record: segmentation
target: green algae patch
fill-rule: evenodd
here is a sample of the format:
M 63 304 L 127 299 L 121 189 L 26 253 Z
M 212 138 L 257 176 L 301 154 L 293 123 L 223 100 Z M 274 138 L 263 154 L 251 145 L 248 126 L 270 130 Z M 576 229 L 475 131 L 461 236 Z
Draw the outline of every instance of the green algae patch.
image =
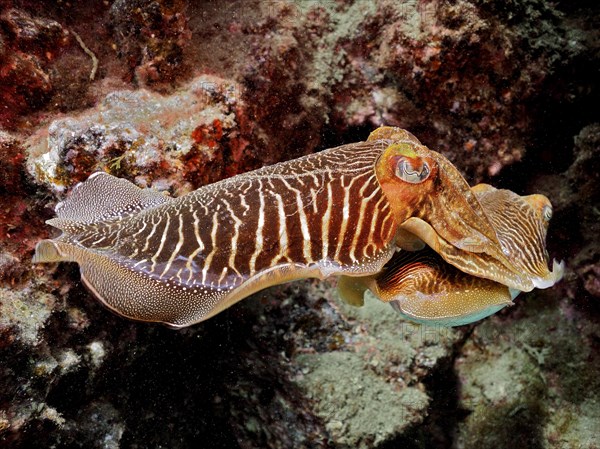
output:
M 414 386 L 398 390 L 365 366 L 364 362 L 358 354 L 346 352 L 331 352 L 322 354 L 305 354 L 298 356 L 297 360 L 303 373 L 297 381 L 298 385 L 306 391 L 308 398 L 313 401 L 315 414 L 322 419 L 333 440 L 341 447 L 367 448 L 376 446 L 388 440 L 410 426 L 421 421 L 426 412 L 429 400 L 426 394 Z
M 588 342 L 597 335 L 597 325 L 578 313 L 566 299 L 558 299 L 544 292 L 525 296 L 514 318 L 502 316 L 489 319 L 477 327 L 457 358 L 455 368 L 461 381 L 460 406 L 471 413 L 460 426 L 457 448 L 513 448 L 516 440 L 522 448 L 560 448 L 567 447 L 596 448 L 597 427 L 600 399 L 600 381 L 597 374 L 600 370 L 600 355 Z M 505 432 L 510 428 L 510 438 Z
M 38 344 L 39 340 L 38 334 L 45 324 L 51 313 L 56 300 L 54 296 L 50 294 L 41 292 L 29 287 L 22 290 L 16 290 L 0 287 L 0 328 L 18 328 L 17 337 L 23 344 L 34 346 Z
M 442 359 L 450 357 L 454 346 L 464 333 L 460 330 L 423 326 L 405 321 L 387 304 L 368 296 L 363 307 L 356 307 L 345 304 L 332 293 L 330 303 L 350 327 L 344 334 L 346 341 L 338 350 L 297 354 L 292 361 L 299 371 L 293 380 L 311 404 L 311 412 L 322 421 L 332 443 L 338 448 L 368 448 L 379 447 L 395 440 L 407 431 L 422 422 L 427 415 L 430 402 L 423 380 Z
M 357 352 L 361 353 L 372 369 L 391 378 L 397 376 L 398 380 L 404 384 L 418 383 L 441 359 L 449 356 L 455 343 L 463 336 L 464 329 L 439 326 L 427 326 L 404 320 L 390 305 L 376 299 L 371 294 L 367 293 L 364 307 L 354 307 L 339 301 L 340 310 L 345 317 L 362 331 L 356 341 Z

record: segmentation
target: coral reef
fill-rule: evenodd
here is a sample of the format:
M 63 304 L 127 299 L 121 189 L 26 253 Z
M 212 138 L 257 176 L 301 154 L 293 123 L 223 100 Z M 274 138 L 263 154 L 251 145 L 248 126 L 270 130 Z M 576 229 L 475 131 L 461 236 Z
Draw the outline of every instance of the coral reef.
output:
M 336 132 L 343 133 L 353 128 L 372 127 L 385 123 L 412 129 L 426 144 L 443 151 L 459 164 L 475 180 L 499 174 L 503 167 L 521 159 L 540 123 L 532 120 L 535 107 L 548 84 L 553 85 L 556 75 L 584 52 L 583 35 L 576 29 L 566 31 L 561 12 L 541 2 L 524 2 L 521 13 L 510 19 L 508 9 L 491 2 L 381 2 L 349 2 L 345 7 L 336 2 L 310 3 L 276 3 L 268 12 L 278 26 L 259 51 L 263 61 L 247 79 L 249 94 L 258 93 L 261 112 L 256 117 L 258 124 L 272 135 L 286 131 L 273 130 L 272 117 L 279 114 L 281 97 L 273 98 L 265 90 L 275 82 L 288 94 L 283 124 L 291 123 L 296 128 L 313 127 L 312 120 L 316 113 L 321 123 L 329 121 Z M 302 115 L 303 110 L 311 114 L 308 119 Z M 281 60 L 286 70 L 280 74 Z M 295 102 L 303 107 L 296 112 Z
M 175 94 L 166 96 L 144 90 L 112 92 L 96 108 L 75 118 L 56 120 L 51 125 L 28 140 L 27 144 L 30 149 L 30 172 L 40 181 L 48 184 L 56 194 L 84 180 L 94 171 L 103 170 L 118 176 L 128 177 L 139 185 L 165 190 L 181 195 L 203 185 L 251 168 L 255 162 L 251 153 L 246 153 L 248 130 L 243 128 L 245 109 L 239 95 L 239 85 L 213 76 L 201 76 Z
M 118 54 L 136 75 L 137 81 L 143 84 L 169 84 L 184 75 L 185 71 L 183 53 L 184 48 L 190 39 L 191 33 L 187 25 L 187 17 L 185 13 L 185 2 L 181 0 L 170 1 L 156 0 L 118 0 L 112 3 L 110 10 L 110 23 L 113 28 L 113 32 Z
M 14 448 L 41 447 L 191 447 L 203 440 L 210 448 L 507 447 L 517 440 L 528 448 L 598 447 L 594 435 L 600 415 L 598 337 L 600 333 L 599 199 L 600 120 L 597 116 L 599 52 L 598 6 L 589 2 L 574 4 L 536 0 L 375 1 L 252 1 L 208 2 L 129 0 L 78 2 L 37 2 L 13 0 L 0 5 L 0 446 Z M 93 171 L 103 170 L 176 196 L 224 177 L 343 143 L 361 140 L 378 124 L 405 126 L 431 148 L 446 153 L 473 184 L 483 180 L 522 194 L 537 192 L 550 196 L 555 208 L 547 242 L 551 255 L 567 259 L 567 277 L 558 288 L 519 297 L 516 305 L 481 323 L 452 330 L 417 326 L 404 322 L 386 305 L 370 300 L 360 310 L 340 303 L 333 284 L 307 281 L 265 290 L 203 324 L 177 332 L 112 316 L 85 292 L 74 264 L 30 266 L 33 245 L 52 231 L 43 221 L 53 216 L 53 206 Z
M 341 302 L 330 286 L 313 282 L 304 282 L 262 295 L 265 300 L 245 303 L 246 310 L 252 314 L 253 330 L 259 350 L 248 354 L 245 364 L 251 366 L 268 353 L 267 347 L 275 345 L 283 351 L 275 365 L 284 371 L 278 379 L 288 379 L 289 384 L 283 391 L 277 388 L 274 397 L 260 401 L 260 395 L 271 396 L 261 384 L 249 399 L 247 390 L 234 391 L 235 396 L 241 396 L 234 403 L 247 405 L 247 410 L 236 410 L 236 415 L 253 421 L 252 427 L 238 428 L 242 441 L 256 441 L 251 447 L 332 447 L 374 447 L 391 441 L 405 430 L 421 422 L 428 410 L 429 400 L 423 382 L 439 360 L 449 356 L 455 343 L 460 340 L 463 332 L 450 329 L 426 328 L 402 321 L 389 306 L 369 297 L 365 308 L 357 309 Z M 282 403 L 296 407 L 285 414 L 301 414 L 300 418 L 282 420 L 265 429 L 263 424 L 269 417 L 282 415 Z M 277 439 L 267 437 L 266 430 L 277 433 Z M 319 440 L 320 445 L 310 446 Z

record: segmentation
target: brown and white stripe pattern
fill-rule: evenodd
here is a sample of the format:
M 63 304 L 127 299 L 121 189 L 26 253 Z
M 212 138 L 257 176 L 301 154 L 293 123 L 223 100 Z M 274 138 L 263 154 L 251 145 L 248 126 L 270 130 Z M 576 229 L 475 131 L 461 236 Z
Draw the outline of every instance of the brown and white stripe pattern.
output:
M 78 243 L 91 249 L 109 248 L 123 264 L 152 278 L 192 287 L 202 286 L 220 290 L 231 290 L 263 272 L 288 265 L 313 269 L 319 277 L 350 272 L 370 274 L 377 271 L 391 255 L 391 247 L 396 225 L 388 203 L 376 179 L 374 165 L 384 146 L 381 141 L 339 147 L 292 161 L 268 167 L 207 186 L 159 207 L 149 209 L 113 222 L 100 223 L 78 238 Z
M 522 197 L 509 190 L 491 188 L 483 192 L 475 193 L 486 212 L 497 234 L 504 252 L 521 272 L 526 273 L 530 276 L 546 277 L 548 272 L 548 255 L 545 245 L 548 222 L 538 215 L 536 210 Z

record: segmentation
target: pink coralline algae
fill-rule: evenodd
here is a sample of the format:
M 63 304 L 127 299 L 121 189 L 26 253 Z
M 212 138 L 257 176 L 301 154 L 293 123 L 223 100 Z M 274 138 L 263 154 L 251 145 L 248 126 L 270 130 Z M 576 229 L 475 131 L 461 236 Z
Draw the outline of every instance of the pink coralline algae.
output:
M 141 186 L 151 186 L 174 193 L 183 194 L 209 182 L 213 182 L 251 167 L 253 163 L 253 156 L 245 151 L 247 146 L 247 130 L 240 123 L 244 121 L 243 102 L 239 96 L 240 89 L 237 84 L 212 76 L 201 76 L 184 88 L 168 97 L 145 90 L 115 92 L 108 95 L 97 108 L 72 118 L 58 120 L 29 140 L 30 154 L 29 166 L 31 173 L 58 193 L 84 180 L 94 171 L 103 170 L 115 175 L 128 177 Z

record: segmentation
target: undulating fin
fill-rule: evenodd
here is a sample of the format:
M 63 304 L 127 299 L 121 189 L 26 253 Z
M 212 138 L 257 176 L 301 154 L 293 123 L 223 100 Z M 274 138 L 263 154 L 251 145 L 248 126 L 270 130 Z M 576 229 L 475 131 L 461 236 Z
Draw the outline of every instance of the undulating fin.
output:
M 391 304 L 393 308 L 406 318 L 424 324 L 448 326 L 456 326 L 470 323 L 486 317 L 511 304 L 513 296 L 507 286 L 485 279 L 471 276 L 448 264 L 430 248 L 415 252 L 401 251 L 395 255 L 376 278 L 372 291 L 380 299 Z
M 57 244 L 52 240 L 46 239 L 37 243 L 35 249 L 35 253 L 32 259 L 32 263 L 47 263 L 65 261 L 70 260 L 63 254 L 62 254 Z
M 91 250 L 63 241 L 55 243 L 66 260 L 73 260 L 79 263 L 82 281 L 94 296 L 106 307 L 118 314 L 132 319 L 151 322 L 159 322 L 174 328 L 182 327 L 201 320 L 206 316 L 210 316 L 214 308 L 227 293 L 227 291 L 207 286 L 192 287 L 180 284 L 175 280 L 166 280 L 156 279 L 125 266 L 113 255 Z
M 340 276 L 338 279 L 337 288 L 340 298 L 345 302 L 353 306 L 360 307 L 364 306 L 364 294 L 367 289 L 368 291 L 368 281 L 367 283 L 363 277 Z
M 56 217 L 46 222 L 51 225 L 69 233 L 77 232 L 83 225 L 125 217 L 145 209 L 154 207 L 173 200 L 171 198 L 153 189 L 142 189 L 125 179 L 118 178 L 104 172 L 95 172 L 84 182 L 76 185 L 67 199 L 57 204 L 56 209 Z

